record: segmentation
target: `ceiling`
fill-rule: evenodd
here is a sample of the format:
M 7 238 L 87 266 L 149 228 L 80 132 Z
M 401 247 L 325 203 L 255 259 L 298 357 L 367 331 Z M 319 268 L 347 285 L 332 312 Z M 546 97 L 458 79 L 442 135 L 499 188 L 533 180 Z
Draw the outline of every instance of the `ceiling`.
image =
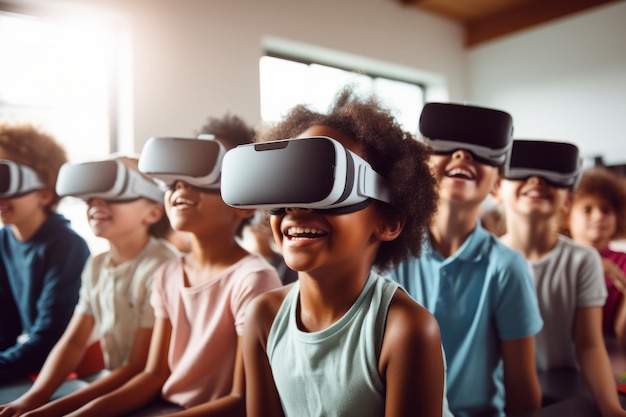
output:
M 395 0 L 403 5 L 434 13 L 452 19 L 464 25 L 466 46 L 471 47 L 481 43 L 543 23 L 604 4 L 618 1 L 620 0 Z

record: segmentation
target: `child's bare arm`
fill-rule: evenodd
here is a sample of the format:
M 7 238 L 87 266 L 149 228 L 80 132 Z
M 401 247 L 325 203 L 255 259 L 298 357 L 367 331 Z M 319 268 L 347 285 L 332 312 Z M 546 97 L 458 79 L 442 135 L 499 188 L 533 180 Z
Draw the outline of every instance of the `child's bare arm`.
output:
M 74 412 L 67 415 L 71 417 L 99 415 L 118 416 L 137 410 L 157 398 L 163 385 L 169 376 L 170 372 L 168 362 L 169 343 L 172 330 L 171 322 L 167 319 L 157 317 L 150 343 L 149 354 L 145 369 L 125 384 L 110 393 L 100 396 Z
M 586 308 L 577 308 L 574 324 L 573 336 L 577 359 L 579 363 L 588 388 L 591 392 L 594 399 L 604 417 L 613 416 L 626 416 L 626 412 L 622 408 L 619 400 L 615 377 L 603 338 L 601 325 L 602 307 L 588 307 Z
M 397 290 L 389 309 L 379 367 L 380 372 L 386 385 L 385 417 L 418 416 L 441 416 L 442 412 L 445 377 L 445 369 L 439 327 L 435 319 L 427 310 L 413 302 L 404 291 Z
M 152 328 L 140 328 L 135 333 L 132 351 L 129 359 L 126 364 L 115 369 L 102 378 L 93 382 L 87 387 L 51 402 L 37 409 L 33 414 L 29 414 L 29 417 L 43 416 L 41 417 L 63 416 L 104 394 L 118 388 L 142 371 L 145 367 L 149 351 Z
M 266 343 L 271 325 L 282 300 L 285 295 L 285 291 L 279 290 L 257 297 L 248 307 L 243 341 L 245 370 L 246 368 L 246 408 L 248 417 L 283 417 L 283 412 L 279 396 L 273 378 L 271 367 L 266 352 Z
M 94 324 L 93 317 L 80 314 L 74 314 L 65 332 L 50 353 L 35 382 L 29 390 L 19 398 L 12 402 L 0 407 L 0 417 L 8 416 L 21 415 L 46 403 L 55 391 L 78 365 L 86 349 Z
M 503 362 L 503 377 L 505 388 L 506 403 L 505 408 L 508 415 L 513 415 L 538 409 L 541 405 L 541 389 L 537 375 L 535 357 L 534 337 L 530 336 L 528 337 L 501 341 L 501 345 Z

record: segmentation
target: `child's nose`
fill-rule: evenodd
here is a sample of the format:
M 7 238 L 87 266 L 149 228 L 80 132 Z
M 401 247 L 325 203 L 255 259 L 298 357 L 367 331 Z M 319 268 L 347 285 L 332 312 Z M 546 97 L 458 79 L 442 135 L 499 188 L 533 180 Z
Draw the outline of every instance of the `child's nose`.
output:
M 454 159 L 462 159 L 473 160 L 473 156 L 470 152 L 463 149 L 458 149 L 453 152 L 452 157 Z
M 175 189 L 189 188 L 189 186 L 186 182 L 179 180 L 178 179 L 175 183 L 174 188 Z
M 104 206 L 107 204 L 105 200 L 101 198 L 93 198 L 89 200 L 89 206 Z
M 293 214 L 300 212 L 310 212 L 313 210 L 309 208 L 291 207 L 284 208 L 285 209 L 287 213 L 295 213 Z
M 528 178 L 527 182 L 531 184 L 545 184 L 546 182 L 544 178 L 537 176 L 532 176 Z

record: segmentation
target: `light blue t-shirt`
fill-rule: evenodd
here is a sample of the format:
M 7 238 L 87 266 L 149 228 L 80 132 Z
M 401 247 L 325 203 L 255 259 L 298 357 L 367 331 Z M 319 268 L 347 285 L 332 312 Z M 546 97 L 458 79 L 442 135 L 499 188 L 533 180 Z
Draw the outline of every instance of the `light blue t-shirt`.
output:
M 479 415 L 504 416 L 505 399 L 503 382 L 500 343 L 500 339 L 514 339 L 532 336 L 539 332 L 543 323 L 539 311 L 535 289 L 529 266 L 521 254 L 505 246 L 478 224 L 459 250 L 449 258 L 445 258 L 426 241 L 421 256 L 403 263 L 390 273 L 391 277 L 402 285 L 413 298 L 428 309 L 438 320 L 448 365 L 447 374 L 447 395 L 450 409 L 456 417 Z

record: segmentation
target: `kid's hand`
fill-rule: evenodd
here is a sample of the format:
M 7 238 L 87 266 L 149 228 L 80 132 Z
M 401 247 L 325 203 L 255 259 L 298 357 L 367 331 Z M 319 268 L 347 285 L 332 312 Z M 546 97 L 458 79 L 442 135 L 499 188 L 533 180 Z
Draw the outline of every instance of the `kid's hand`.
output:
M 603 258 L 602 261 L 605 275 L 613 282 L 613 284 L 622 294 L 626 294 L 626 275 L 615 263 L 610 260 Z M 1 413 L 0 417 L 2 417 Z
M 0 417 L 14 417 L 23 416 L 25 412 L 27 412 L 37 406 L 33 406 L 29 409 L 27 405 L 21 403 L 18 401 L 14 401 L 14 402 L 2 405 L 0 405 Z

